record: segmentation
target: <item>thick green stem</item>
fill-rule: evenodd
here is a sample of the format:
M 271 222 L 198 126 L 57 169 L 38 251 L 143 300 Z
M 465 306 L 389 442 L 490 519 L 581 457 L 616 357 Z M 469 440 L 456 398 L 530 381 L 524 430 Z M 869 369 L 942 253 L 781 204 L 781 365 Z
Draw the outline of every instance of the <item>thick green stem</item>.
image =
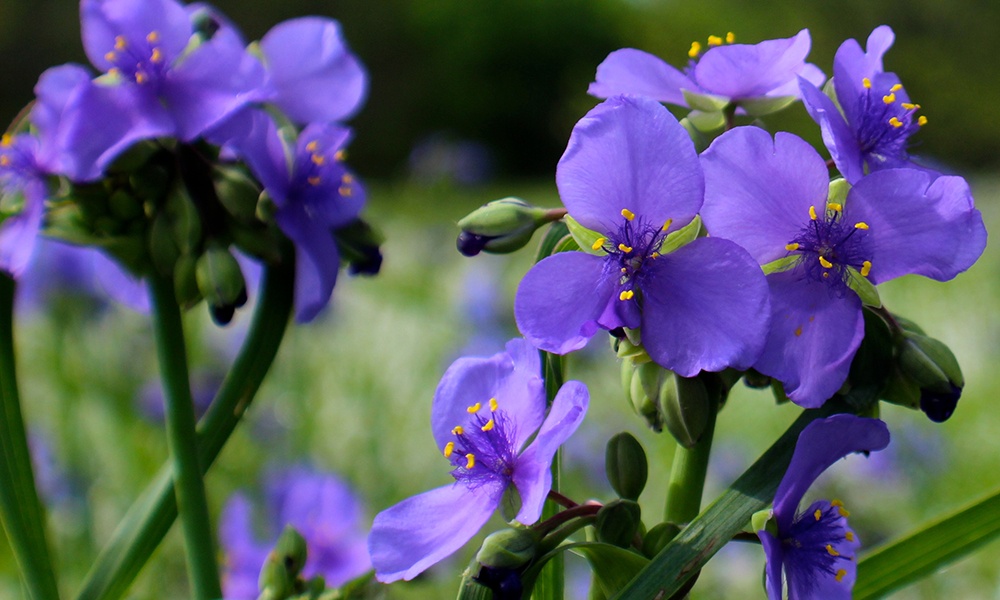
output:
M 21 412 L 17 382 L 13 338 L 13 307 L 15 283 L 8 275 L 0 272 L 0 520 L 7 535 L 25 586 L 32 600 L 58 599 L 58 586 L 51 563 L 45 531 L 45 514 L 37 493 L 24 423 Z
M 713 402 L 709 410 L 704 432 L 695 446 L 688 448 L 678 445 L 675 452 L 668 485 L 664 521 L 681 525 L 690 521 L 699 514 L 712 444 L 717 414 L 717 405 Z
M 545 564 L 535 584 L 533 598 L 540 600 L 563 600 L 565 587 L 564 574 L 564 559 L 561 552 Z M 542 366 L 545 383 L 547 402 L 550 406 L 565 379 L 563 357 L 545 352 L 541 352 Z M 558 493 L 560 489 L 560 483 L 561 449 L 555 453 L 552 465 L 552 489 Z M 561 511 L 561 507 L 550 499 L 545 502 L 542 517 L 543 522 L 552 518 Z
M 148 281 L 153 309 L 153 323 L 162 382 L 165 395 L 165 415 L 168 444 L 176 488 L 176 497 L 182 524 L 189 581 L 196 600 L 215 600 L 222 596 L 211 525 L 199 457 L 195 415 L 190 386 L 182 320 L 171 280 L 153 274 Z
M 201 468 L 206 472 L 230 436 L 261 385 L 275 357 L 287 327 L 292 307 L 292 294 L 294 286 L 294 264 L 289 263 L 265 268 L 260 294 L 248 335 L 230 371 L 226 377 L 211 406 L 199 425 L 199 452 Z M 77 596 L 77 600 L 116 600 L 121 598 L 171 527 L 178 514 L 171 470 L 167 463 L 129 510 L 96 560 Z

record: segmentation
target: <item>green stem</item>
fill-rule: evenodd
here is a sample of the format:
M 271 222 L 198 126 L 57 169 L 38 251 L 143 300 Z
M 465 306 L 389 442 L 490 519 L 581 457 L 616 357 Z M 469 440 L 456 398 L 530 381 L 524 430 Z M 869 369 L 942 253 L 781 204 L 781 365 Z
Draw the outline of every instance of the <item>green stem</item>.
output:
M 538 600 L 563 600 L 565 591 L 564 568 L 564 557 L 560 553 L 545 564 L 535 584 L 532 597 Z M 564 365 L 564 358 L 558 355 L 542 352 L 542 366 L 546 392 L 547 404 L 550 406 L 565 380 Z M 561 483 L 560 478 L 561 450 L 557 450 L 552 465 L 552 491 L 559 492 Z M 561 512 L 560 505 L 548 498 L 544 505 L 542 517 L 543 522 L 551 519 Z
M 13 339 L 13 311 L 15 283 L 8 275 L 0 272 L 0 520 L 7 535 L 29 596 L 34 600 L 58 599 L 58 588 L 49 553 L 45 530 L 45 514 L 37 492 L 24 423 L 20 408 Z
M 168 444 L 176 488 L 176 496 L 183 529 L 188 573 L 194 596 L 197 600 L 215 600 L 222 596 L 215 551 L 213 534 L 199 458 L 195 415 L 189 380 L 186 352 L 181 315 L 171 280 L 154 274 L 149 278 L 149 288 L 153 310 L 153 324 L 165 398 L 165 415 Z
M 263 381 L 275 357 L 287 327 L 292 308 L 292 293 L 294 286 L 294 264 L 290 262 L 265 269 L 258 300 L 248 335 L 231 369 L 199 426 L 199 454 L 202 471 L 207 471 L 232 433 Z M 76 600 L 116 600 L 122 597 L 168 531 L 178 515 L 170 466 L 166 464 L 124 517 L 92 567 Z
M 699 441 L 692 448 L 686 448 L 678 444 L 675 452 L 668 485 L 664 521 L 682 525 L 689 522 L 699 514 L 711 450 L 717 416 L 717 404 L 713 401 L 708 412 L 705 428 Z

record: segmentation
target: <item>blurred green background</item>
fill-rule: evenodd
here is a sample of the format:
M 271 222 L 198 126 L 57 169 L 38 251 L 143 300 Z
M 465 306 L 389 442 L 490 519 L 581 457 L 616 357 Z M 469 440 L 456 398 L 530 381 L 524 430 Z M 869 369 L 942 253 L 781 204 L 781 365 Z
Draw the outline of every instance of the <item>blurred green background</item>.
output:
M 426 426 L 433 389 L 449 362 L 463 353 L 493 354 L 513 335 L 512 291 L 532 260 L 530 249 L 508 257 L 462 258 L 454 251 L 455 221 L 486 200 L 515 194 L 539 205 L 557 206 L 553 171 L 575 121 L 597 101 L 584 93 L 597 65 L 614 48 L 638 47 L 681 65 L 691 41 L 732 30 L 744 42 L 788 36 L 807 26 L 813 35 L 812 61 L 829 74 L 835 48 L 848 36 L 863 40 L 879 23 L 893 26 L 898 41 L 885 58 L 931 121 L 918 136 L 916 151 L 968 176 L 989 230 L 1000 224 L 1000 121 L 993 113 L 1000 97 L 999 3 L 983 1 L 778 3 L 582 0 L 259 2 L 216 2 L 253 39 L 282 19 L 309 14 L 333 15 L 372 76 L 368 104 L 356 119 L 350 162 L 370 185 L 368 217 L 387 234 L 384 270 L 376 279 L 341 279 L 330 311 L 312 325 L 292 328 L 268 382 L 207 480 L 215 516 L 232 490 L 259 490 L 258 474 L 267 468 L 304 461 L 343 475 L 366 501 L 369 518 L 394 502 L 450 480 Z M 66 493 L 53 499 L 50 520 L 64 589 L 74 593 L 96 551 L 167 453 L 160 425 L 144 417 L 137 400 L 157 369 L 146 317 L 123 309 L 79 310 L 62 301 L 45 313 L 21 306 L 17 339 L 25 408 L 30 427 L 50 445 L 53 467 L 67 479 Z M 830 474 L 816 492 L 840 496 L 852 511 L 852 523 L 868 548 L 1000 486 L 1000 439 L 994 401 L 1000 391 L 1000 319 L 996 312 L 1000 256 L 990 248 L 979 264 L 947 285 L 909 277 L 882 287 L 886 304 L 952 346 L 965 371 L 968 386 L 954 418 L 942 425 L 931 424 L 922 414 L 889 407 L 884 412 L 895 440 L 885 457 L 852 460 Z M 4 0 L 0 5 L 0 113 L 11 118 L 31 97 L 31 87 L 44 68 L 67 61 L 86 62 L 80 45 L 76 3 L 65 0 Z M 617 366 L 601 335 L 570 365 L 570 374 L 592 387 L 592 414 L 565 451 L 572 497 L 609 499 L 602 471 L 604 441 L 620 429 L 639 435 L 654 463 L 670 464 L 671 440 L 652 434 L 630 413 L 619 390 Z M 738 389 L 722 414 L 707 500 L 733 480 L 796 415 L 793 406 L 776 407 L 767 393 Z M 1000 592 L 1000 545 L 996 544 L 899 594 L 897 598 L 996 598 Z M 694 593 L 695 598 L 762 597 L 760 549 L 741 544 L 710 563 Z M 191 355 L 198 371 L 210 374 L 224 368 L 248 314 L 223 331 L 211 325 L 202 306 L 188 315 Z M 187 598 L 180 539 L 175 530 L 132 589 L 135 599 Z M 450 598 L 474 545 L 421 580 L 387 589 L 387 598 Z M 799 105 L 767 121 L 819 143 L 818 133 Z M 14 565 L 5 544 L 0 543 L 0 598 L 20 598 Z M 666 474 L 660 469 L 642 499 L 651 525 L 662 507 Z

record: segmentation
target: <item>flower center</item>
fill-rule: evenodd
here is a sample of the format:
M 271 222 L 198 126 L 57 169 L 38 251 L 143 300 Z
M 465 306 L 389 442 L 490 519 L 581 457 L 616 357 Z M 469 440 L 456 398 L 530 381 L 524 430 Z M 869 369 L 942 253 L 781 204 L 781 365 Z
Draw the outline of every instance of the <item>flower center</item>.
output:
M 13 193 L 21 189 L 27 181 L 37 175 L 39 171 L 35 161 L 36 139 L 29 135 L 17 135 L 3 134 L 0 138 L 0 189 L 9 193 Z
M 872 81 L 865 77 L 862 82 L 865 91 L 859 99 L 858 113 L 860 122 L 856 124 L 857 138 L 862 152 L 871 167 L 871 163 L 880 164 L 892 161 L 906 160 L 909 137 L 927 123 L 927 118 L 923 116 L 915 117 L 915 113 L 921 108 L 919 104 L 898 101 L 897 94 L 903 91 L 902 84 L 894 84 L 884 95 L 872 90 Z
M 132 81 L 140 85 L 159 80 L 166 70 L 165 57 L 161 47 L 157 45 L 160 41 L 160 37 L 157 31 L 151 31 L 144 38 L 137 40 L 128 39 L 122 35 L 115 36 L 114 47 L 103 56 L 112 66 L 107 72 Z
M 618 298 L 622 301 L 631 301 L 635 296 L 635 290 L 640 287 L 645 273 L 642 268 L 647 261 L 656 259 L 672 220 L 661 225 L 653 224 L 636 215 L 625 207 L 621 212 L 623 222 L 617 231 L 595 241 L 593 245 L 594 250 L 604 249 L 608 253 L 605 264 L 605 271 L 618 273 L 620 290 Z
M 456 467 L 451 473 L 454 478 L 473 488 L 489 483 L 499 482 L 505 486 L 510 483 L 519 448 L 514 447 L 516 438 L 514 426 L 495 398 L 491 398 L 485 406 L 478 402 L 467 408 L 469 418 L 465 424 L 455 426 L 451 432 L 456 438 L 446 444 L 442 454 Z
M 816 281 L 823 281 L 846 288 L 847 279 L 852 276 L 852 270 L 867 278 L 873 265 L 868 258 L 871 254 L 868 241 L 869 225 L 864 222 L 852 223 L 844 219 L 843 208 L 841 204 L 831 202 L 826 205 L 826 209 L 822 215 L 817 214 L 815 206 L 811 206 L 809 210 L 810 221 L 790 243 L 785 246 L 785 250 L 801 255 L 807 277 Z
M 824 572 L 831 575 L 840 583 L 848 573 L 844 566 L 854 560 L 853 549 L 857 547 L 855 534 L 848 528 L 847 519 L 849 513 L 838 499 L 831 501 L 819 501 L 810 506 L 808 511 L 797 516 L 788 532 L 782 532 L 781 541 L 786 548 L 787 558 L 785 565 L 786 571 L 796 571 L 795 575 L 790 574 L 789 579 L 795 578 L 799 582 L 815 581 L 817 572 Z
M 707 41 L 707 48 L 723 45 L 723 43 L 732 44 L 735 40 L 735 34 L 732 32 L 728 32 L 724 38 L 720 36 L 712 35 L 708 36 Z M 690 67 L 693 68 L 696 60 L 703 50 L 703 47 L 701 43 L 697 41 L 693 41 L 688 52 L 688 55 L 691 60 L 691 64 Z

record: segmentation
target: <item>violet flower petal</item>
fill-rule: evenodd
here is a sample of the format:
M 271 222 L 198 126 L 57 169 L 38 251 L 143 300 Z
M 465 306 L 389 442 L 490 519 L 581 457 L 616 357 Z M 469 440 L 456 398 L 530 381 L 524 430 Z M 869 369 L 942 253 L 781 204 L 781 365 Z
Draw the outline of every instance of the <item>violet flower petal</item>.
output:
M 692 377 L 702 370 L 719 371 L 731 366 L 742 370 L 750 367 L 760 355 L 768 328 L 769 304 L 767 284 L 759 266 L 747 252 L 731 241 L 715 237 L 698 239 L 670 253 L 658 257 L 647 267 L 650 271 L 643 284 L 642 343 L 655 362 L 685 377 Z
M 699 59 L 694 69 L 695 79 L 703 89 L 713 94 L 729 97 L 735 100 L 766 95 L 771 91 L 795 80 L 805 64 L 804 60 L 810 51 L 811 41 L 808 29 L 804 29 L 791 38 L 766 40 L 753 45 L 735 44 L 712 47 Z
M 378 581 L 388 583 L 402 579 L 409 580 L 456 551 L 473 537 L 489 519 L 498 506 L 504 489 L 497 486 L 485 486 L 472 489 L 461 483 L 455 483 L 411 497 L 378 514 L 375 518 L 368 541 L 369 551 Z
M 812 408 L 820 406 L 837 391 L 846 379 L 851 363 L 864 335 L 864 325 L 860 299 L 848 290 L 840 297 L 825 283 L 806 279 L 800 266 L 789 271 L 768 275 L 767 279 L 771 292 L 771 328 L 761 357 L 754 366 L 759 371 L 783 382 L 786 395 L 801 407 Z
M 635 94 L 649 97 L 661 102 L 682 106 L 688 106 L 681 90 L 700 91 L 699 86 L 683 73 L 659 58 L 643 51 L 630 48 L 625 48 L 611 52 L 597 68 L 595 80 L 588 88 L 588 93 L 599 98 L 608 98 L 622 94 Z
M 688 134 L 666 108 L 649 98 L 621 96 L 607 100 L 593 109 L 574 127 L 567 149 L 558 164 L 556 178 L 560 195 L 570 215 L 586 227 L 604 234 L 618 230 L 623 220 L 621 210 L 627 209 L 650 223 L 661 224 L 672 218 L 674 230 L 688 223 L 702 206 L 704 182 L 696 151 Z
M 765 572 L 765 586 L 769 600 L 783 600 L 783 587 L 782 566 L 785 561 L 782 542 L 764 529 L 757 533 L 766 555 Z
M 153 31 L 158 37 L 157 46 L 161 48 L 165 62 L 170 63 L 178 57 L 187 45 L 192 32 L 192 26 L 182 5 L 171 0 L 82 0 L 80 7 L 83 45 L 87 55 L 93 65 L 106 73 L 114 65 L 105 55 L 116 47 L 116 39 L 120 36 L 126 46 L 136 40 L 144 40 Z
M 806 81 L 799 79 L 803 103 L 811 117 L 818 123 L 821 129 L 823 142 L 829 151 L 834 162 L 840 172 L 848 182 L 856 182 L 864 176 L 863 159 L 857 138 L 831 99 L 816 87 Z
M 31 259 L 41 225 L 44 210 L 45 190 L 44 182 L 40 180 L 27 183 L 23 190 L 24 198 L 24 207 L 21 213 L 9 217 L 0 224 L 0 270 L 12 275 L 15 279 L 21 275 Z
M 275 220 L 281 229 L 295 245 L 296 259 L 296 270 L 294 301 L 297 323 L 311 322 L 328 303 L 335 285 L 340 264 L 339 250 L 328 226 L 313 220 L 303 204 L 294 204 L 279 209 L 275 216 Z
M 541 517 L 543 505 L 551 487 L 551 465 L 556 451 L 576 430 L 585 417 L 589 403 L 589 392 L 585 385 L 577 381 L 568 381 L 562 386 L 554 399 L 548 414 L 535 439 L 518 459 L 512 478 L 521 498 L 521 508 L 515 520 L 527 525 L 535 523 Z
M 862 84 L 864 78 L 874 80 L 877 75 L 883 74 L 883 55 L 893 45 L 894 33 L 890 27 L 883 25 L 873 30 L 867 41 L 867 49 L 863 50 L 855 39 L 847 39 L 837 50 L 834 60 L 834 89 L 838 98 L 842 100 L 842 107 L 849 122 L 856 124 L 859 120 L 858 107 L 853 100 L 865 93 Z

